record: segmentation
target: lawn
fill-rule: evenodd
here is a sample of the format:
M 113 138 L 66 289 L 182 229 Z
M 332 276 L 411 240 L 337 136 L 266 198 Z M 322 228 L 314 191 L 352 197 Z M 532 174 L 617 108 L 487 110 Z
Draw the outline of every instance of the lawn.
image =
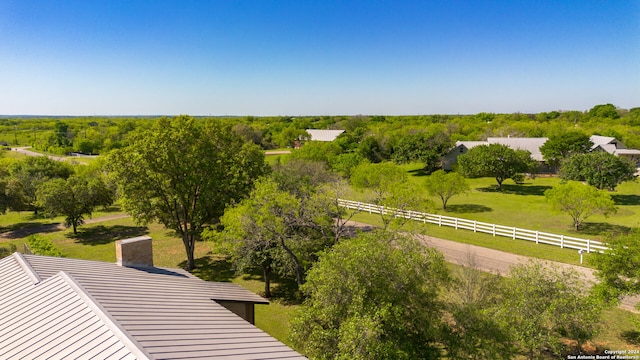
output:
M 627 182 L 618 186 L 615 192 L 610 193 L 618 208 L 617 213 L 610 216 L 595 215 L 587 219 L 580 231 L 574 231 L 571 216 L 564 214 L 552 213 L 543 192 L 561 183 L 557 177 L 539 177 L 534 179 L 527 179 L 523 185 L 518 185 L 509 180 L 505 181 L 502 191 L 498 191 L 496 181 L 491 178 L 468 179 L 471 190 L 468 194 L 452 197 L 449 202 L 447 210 L 443 210 L 438 198 L 432 198 L 436 205 L 433 212 L 438 214 L 497 224 L 597 240 L 605 240 L 609 234 L 625 233 L 640 226 L 640 181 Z M 410 180 L 422 190 L 425 176 L 420 170 L 421 164 L 402 165 L 410 175 Z

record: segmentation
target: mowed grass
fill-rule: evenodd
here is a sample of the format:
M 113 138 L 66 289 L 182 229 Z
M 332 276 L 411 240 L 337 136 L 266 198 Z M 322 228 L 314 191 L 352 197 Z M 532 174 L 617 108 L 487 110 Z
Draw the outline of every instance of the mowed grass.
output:
M 502 191 L 497 191 L 497 184 L 493 178 L 467 179 L 471 189 L 468 194 L 451 197 L 446 210 L 442 209 L 442 204 L 439 198 L 431 197 L 436 207 L 434 213 L 444 215 L 497 224 L 597 240 L 605 240 L 611 234 L 627 233 L 633 228 L 640 227 L 640 181 L 626 182 L 618 186 L 615 191 L 610 193 L 619 211 L 607 217 L 600 215 L 594 215 L 586 219 L 581 229 L 577 232 L 573 227 L 572 218 L 566 214 L 552 212 L 543 192 L 561 183 L 558 177 L 538 177 L 534 179 L 527 179 L 523 185 L 517 185 L 511 180 L 505 180 Z M 421 164 L 402 165 L 409 174 L 409 178 L 427 197 L 424 185 L 426 176 L 420 171 Z

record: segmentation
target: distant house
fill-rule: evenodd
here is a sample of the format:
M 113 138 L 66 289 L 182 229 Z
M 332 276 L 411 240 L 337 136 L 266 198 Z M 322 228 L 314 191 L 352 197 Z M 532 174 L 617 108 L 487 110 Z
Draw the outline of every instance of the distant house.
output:
M 618 140 L 612 137 L 608 137 L 596 135 L 592 135 L 590 139 L 594 145 L 592 147 L 590 151 L 604 151 L 617 156 L 627 158 L 634 162 L 638 168 L 640 166 L 640 150 L 632 149 L 628 149 Z
M 301 355 L 253 325 L 254 304 L 267 304 L 265 299 L 235 284 L 203 281 L 182 270 L 153 267 L 151 252 L 151 238 L 141 237 L 117 242 L 118 262 L 112 263 L 30 255 L 17 253 L 0 260 L 0 359 L 80 358 L 85 359 L 206 359 L 218 358 L 239 359 L 304 359 Z
M 528 138 L 506 137 L 491 137 L 484 141 L 457 141 L 454 148 L 445 155 L 442 162 L 444 170 L 452 170 L 458 156 L 465 154 L 473 147 L 482 145 L 499 144 L 505 145 L 515 150 L 525 150 L 531 152 L 531 158 L 541 164 L 544 162 L 544 158 L 540 151 L 540 148 L 549 138 Z
M 310 129 L 306 129 L 306 131 L 310 136 L 310 141 L 314 141 L 331 142 L 333 141 L 346 130 L 326 130 Z

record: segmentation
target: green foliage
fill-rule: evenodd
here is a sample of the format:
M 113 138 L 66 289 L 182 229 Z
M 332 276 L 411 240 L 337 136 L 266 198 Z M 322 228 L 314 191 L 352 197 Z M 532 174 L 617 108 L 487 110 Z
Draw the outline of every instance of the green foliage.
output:
M 392 238 L 390 233 L 377 232 L 359 235 L 356 239 L 342 242 L 323 254 L 307 275 L 307 283 L 301 288 L 308 297 L 296 313 L 292 323 L 291 338 L 296 347 L 311 359 L 436 359 L 440 354 L 438 345 L 441 335 L 443 304 L 438 296 L 440 287 L 448 281 L 448 272 L 441 254 L 407 237 Z
M 370 195 L 367 201 L 388 208 L 393 208 L 399 211 L 426 211 L 433 207 L 432 203 L 427 199 L 423 195 L 418 189 L 418 187 L 408 181 L 408 175 L 402 168 L 392 163 L 386 162 L 374 164 L 370 163 L 362 164 L 354 169 L 351 178 L 351 183 L 355 189 L 368 192 Z M 385 229 L 393 224 L 399 227 L 405 224 L 408 220 L 403 217 L 397 217 L 395 212 L 389 211 L 380 214 Z
M 37 189 L 44 183 L 52 179 L 66 179 L 74 173 L 73 168 L 69 165 L 63 162 L 53 160 L 45 156 L 36 156 L 34 157 L 28 157 L 20 161 L 14 162 L 9 168 L 9 178 L 6 188 L 6 192 L 10 199 L 10 205 L 11 209 L 16 211 L 27 210 L 32 210 L 36 215 L 41 208 L 38 203 Z
M 30 250 L 33 254 L 45 256 L 60 257 L 65 257 L 63 253 L 49 240 L 37 235 L 30 235 L 27 239 L 27 244 Z
M 578 231 L 580 226 L 585 219 L 592 215 L 599 214 L 607 215 L 616 212 L 615 204 L 608 193 L 580 183 L 579 182 L 569 181 L 570 182 L 558 185 L 551 189 L 545 191 L 545 197 L 550 204 L 553 212 L 566 213 L 572 217 L 575 230 Z
M 502 283 L 501 292 L 502 299 L 499 304 L 499 311 L 496 315 L 506 329 L 508 329 L 511 340 L 522 348 L 530 359 L 539 356 L 548 349 L 559 355 L 562 348 L 561 338 L 565 336 L 578 341 L 579 346 L 594 336 L 597 330 L 598 321 L 604 305 L 597 297 L 589 293 L 588 286 L 576 271 L 563 268 L 553 267 L 537 262 L 513 266 Z
M 350 153 L 343 153 L 336 156 L 331 159 L 330 166 L 332 170 L 340 174 L 347 179 L 351 177 L 353 170 L 359 165 L 366 162 L 370 162 L 363 156 L 357 152 L 352 152 Z
M 565 159 L 576 154 L 583 154 L 588 152 L 593 144 L 588 135 L 587 135 L 581 131 L 568 131 L 550 137 L 540 148 L 540 151 L 549 165 L 556 167 Z
M 307 141 L 301 148 L 292 150 L 290 157 L 293 159 L 297 159 L 320 162 L 323 162 L 328 165 L 334 158 L 342 152 L 341 148 L 338 144 L 331 142 Z
M 77 233 L 77 226 L 83 225 L 85 216 L 91 216 L 94 208 L 101 205 L 106 206 L 112 204 L 114 199 L 104 183 L 98 179 L 94 179 L 78 176 L 73 176 L 65 180 L 60 178 L 47 181 L 39 186 L 37 192 L 38 206 L 44 209 L 45 215 L 52 217 L 62 215 L 66 217 L 65 222 L 65 226 L 73 228 L 74 235 Z
M 603 285 L 606 286 L 609 293 L 613 291 L 614 296 L 640 293 L 640 230 L 635 229 L 632 233 L 612 238 L 607 241 L 609 249 L 604 254 L 598 255 L 596 259 L 597 275 L 601 280 Z
M 156 220 L 181 235 L 187 256 L 187 269 L 193 269 L 195 265 L 193 256 L 195 244 L 205 226 L 217 223 L 226 206 L 233 202 L 237 202 L 249 194 L 253 186 L 253 181 L 266 171 L 263 152 L 253 144 L 246 143 L 227 126 L 215 121 L 199 122 L 188 116 L 180 116 L 175 118 L 161 118 L 149 130 L 137 133 L 130 145 L 111 154 L 107 162 L 109 169 L 118 181 L 123 197 L 123 207 L 140 222 L 147 223 Z
M 534 165 L 529 152 L 524 150 L 514 150 L 505 145 L 499 144 L 490 144 L 488 145 L 482 145 L 471 148 L 467 153 L 458 157 L 458 169 L 465 177 L 491 177 L 495 178 L 498 185 L 498 189 L 501 189 L 503 181 L 512 177 L 518 173 L 525 173 L 533 171 Z
M 438 167 L 440 158 L 446 154 L 453 145 L 449 136 L 440 128 L 436 128 L 430 132 L 423 132 L 402 136 L 398 142 L 393 146 L 393 161 L 399 164 L 419 161 L 425 164 L 425 168 L 429 173 Z
M 600 104 L 602 105 L 597 105 L 592 108 L 588 111 L 588 116 L 601 119 L 618 119 L 620 116 L 617 111 L 615 106 L 612 104 Z
M 0 246 L 0 259 L 4 258 L 4 257 L 8 256 L 17 251 L 17 248 L 15 244 L 9 244 L 5 247 L 6 246 Z
M 443 209 L 446 209 L 447 203 L 450 198 L 457 195 L 463 194 L 469 191 L 470 188 L 463 176 L 456 172 L 447 173 L 442 170 L 436 171 L 426 178 L 425 182 L 428 193 L 433 196 L 437 196 L 442 200 Z
M 604 189 L 613 190 L 622 182 L 636 179 L 634 175 L 636 171 L 635 163 L 626 158 L 621 157 L 602 151 L 597 151 L 585 154 L 579 154 L 571 157 L 562 163 L 559 175 L 562 179 L 567 180 L 585 181 L 589 184 L 599 189 Z

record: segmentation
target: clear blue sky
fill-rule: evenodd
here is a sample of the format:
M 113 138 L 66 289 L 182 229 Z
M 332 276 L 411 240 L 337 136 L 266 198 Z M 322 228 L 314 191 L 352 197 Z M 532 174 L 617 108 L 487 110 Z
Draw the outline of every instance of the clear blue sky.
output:
M 594 0 L 561 1 L 505 0 L 434 1 L 240 0 L 119 1 L 115 0 L 0 0 L 0 114 L 97 115 L 294 115 L 379 114 L 448 114 L 534 112 L 558 110 L 587 110 L 596 104 L 611 103 L 623 108 L 640 107 L 640 1 Z

